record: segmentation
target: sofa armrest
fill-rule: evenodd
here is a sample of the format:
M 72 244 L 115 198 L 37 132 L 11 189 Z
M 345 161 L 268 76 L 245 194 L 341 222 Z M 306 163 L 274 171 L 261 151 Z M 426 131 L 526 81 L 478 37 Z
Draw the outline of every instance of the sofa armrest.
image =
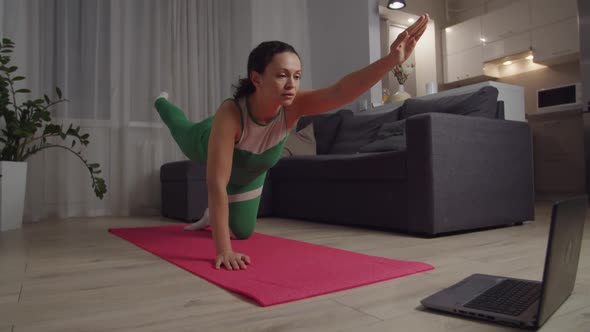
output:
M 406 124 L 407 149 L 408 199 L 408 229 L 415 232 L 432 234 L 513 224 L 534 219 L 534 198 L 532 144 L 531 132 L 528 124 L 523 122 L 493 119 L 438 113 L 427 113 L 408 118 Z

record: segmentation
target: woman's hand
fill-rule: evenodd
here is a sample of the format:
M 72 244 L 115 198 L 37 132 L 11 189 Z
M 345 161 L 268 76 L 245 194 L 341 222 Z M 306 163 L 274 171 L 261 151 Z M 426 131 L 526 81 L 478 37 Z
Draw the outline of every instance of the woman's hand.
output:
M 429 18 L 428 14 L 421 16 L 413 25 L 409 27 L 397 37 L 390 47 L 390 56 L 394 58 L 394 62 L 398 64 L 403 64 L 411 54 L 414 49 L 417 42 L 426 29 Z
M 417 42 L 426 29 L 430 17 L 426 14 L 421 16 L 413 25 L 409 27 L 401 34 L 397 38 L 390 47 L 390 53 L 386 56 L 357 71 L 350 73 L 334 84 L 325 88 L 305 91 L 301 91 L 293 103 L 289 108 L 288 114 L 295 118 L 293 122 L 297 120 L 301 116 L 317 114 L 333 110 L 353 101 L 364 93 L 382 79 L 394 66 L 402 64 L 411 54 Z
M 246 265 L 251 263 L 250 257 L 244 254 L 238 253 L 231 251 L 228 251 L 217 254 L 215 262 L 215 268 L 218 269 L 223 265 L 226 269 L 230 270 L 234 270 L 247 269 Z

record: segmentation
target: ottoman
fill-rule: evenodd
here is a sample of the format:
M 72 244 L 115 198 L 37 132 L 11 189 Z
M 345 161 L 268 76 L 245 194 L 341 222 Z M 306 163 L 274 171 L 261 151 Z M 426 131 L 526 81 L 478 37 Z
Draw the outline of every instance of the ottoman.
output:
M 206 165 L 188 160 L 167 163 L 161 166 L 160 170 L 161 192 L 161 215 L 168 218 L 176 219 L 188 222 L 193 222 L 200 219 L 203 215 L 208 205 L 208 200 L 206 178 Z M 267 176 L 263 190 L 257 217 L 268 217 L 272 215 L 272 201 L 270 180 Z
M 196 221 L 202 217 L 207 207 L 208 199 L 206 181 L 206 166 L 207 165 L 187 160 L 168 163 L 161 166 L 160 170 L 161 192 L 161 214 L 165 217 L 190 222 Z

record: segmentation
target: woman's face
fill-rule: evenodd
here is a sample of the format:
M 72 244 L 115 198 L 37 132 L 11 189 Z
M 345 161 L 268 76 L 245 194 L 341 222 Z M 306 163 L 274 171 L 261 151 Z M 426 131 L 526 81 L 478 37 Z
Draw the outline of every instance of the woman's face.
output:
M 285 107 L 292 104 L 299 90 L 302 71 L 299 57 L 295 54 L 290 52 L 282 52 L 274 55 L 272 60 L 267 66 L 262 74 L 254 72 L 252 78 L 258 92 L 265 98 L 272 100 Z

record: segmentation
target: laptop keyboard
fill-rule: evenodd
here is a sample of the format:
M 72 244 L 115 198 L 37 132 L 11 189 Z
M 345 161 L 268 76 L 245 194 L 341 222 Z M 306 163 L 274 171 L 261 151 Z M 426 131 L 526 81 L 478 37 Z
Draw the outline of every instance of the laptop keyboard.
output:
M 465 307 L 493 312 L 498 313 L 515 316 L 519 315 L 539 298 L 541 294 L 541 284 L 539 283 L 515 280 L 507 279 L 497 284 L 466 304 Z

